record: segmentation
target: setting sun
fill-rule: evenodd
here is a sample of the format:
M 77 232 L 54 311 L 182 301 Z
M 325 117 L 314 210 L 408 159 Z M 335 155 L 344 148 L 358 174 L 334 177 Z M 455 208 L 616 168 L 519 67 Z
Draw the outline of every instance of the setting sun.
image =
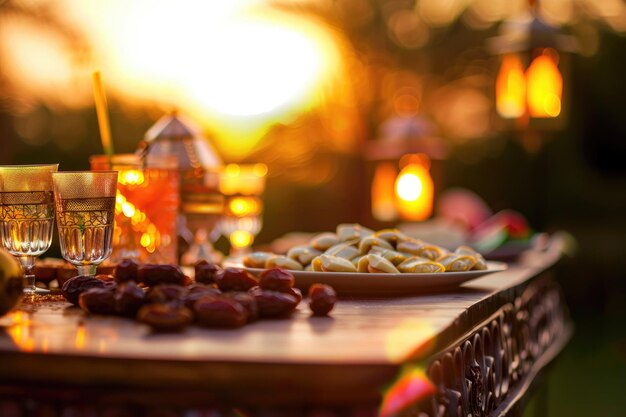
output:
M 138 0 L 131 2 L 116 0 L 106 2 L 65 0 L 63 6 L 51 4 L 51 10 L 63 10 L 64 18 L 83 34 L 89 47 L 77 59 L 59 36 L 41 36 L 42 30 L 23 19 L 11 19 L 2 32 L 13 41 L 0 45 L 9 73 L 35 97 L 63 105 L 90 104 L 89 75 L 95 68 L 101 70 L 109 95 L 139 104 L 155 104 L 165 109 L 178 108 L 187 113 L 211 131 L 222 154 L 231 159 L 241 158 L 255 146 L 271 125 L 288 122 L 297 115 L 319 105 L 330 80 L 338 73 L 337 66 L 341 60 L 335 36 L 325 24 L 270 7 L 264 1 L 240 0 L 227 2 L 159 1 Z M 43 51 L 35 54 L 26 54 L 22 51 Z M 45 64 L 39 59 L 45 55 Z

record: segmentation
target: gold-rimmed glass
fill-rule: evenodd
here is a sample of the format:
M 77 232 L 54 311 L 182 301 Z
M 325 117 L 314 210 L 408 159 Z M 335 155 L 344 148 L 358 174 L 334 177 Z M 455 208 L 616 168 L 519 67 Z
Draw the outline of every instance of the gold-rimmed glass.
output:
M 259 163 L 255 164 L 230 164 L 225 167 L 220 178 L 220 190 L 225 197 L 225 208 L 221 223 L 221 232 L 229 239 L 231 246 L 231 256 L 237 257 L 249 252 L 255 237 L 262 228 L 262 220 L 263 204 L 262 197 L 266 182 L 267 168 L 265 164 Z
M 43 165 L 20 165 L 0 166 L 0 238 L 2 246 L 10 253 L 18 258 L 24 270 L 26 279 L 25 292 L 29 293 L 40 292 L 36 287 L 33 269 L 35 258 L 47 251 L 51 244 L 54 220 L 54 207 L 52 179 L 52 173 L 57 171 L 59 164 L 45 164 Z
M 96 267 L 111 255 L 114 223 L 115 203 L 118 175 L 118 171 L 77 171 L 75 172 L 60 172 L 53 174 L 54 195 L 60 246 L 63 258 L 77 267 L 79 275 L 95 275 Z
M 179 207 L 179 174 L 177 170 L 177 159 L 173 157 L 160 157 L 154 156 L 145 159 L 136 154 L 114 154 L 110 158 L 106 155 L 96 155 L 89 158 L 92 171 L 113 170 L 118 171 L 118 183 L 115 212 L 115 223 L 113 239 L 113 250 L 110 260 L 115 263 L 126 258 L 134 259 L 140 263 L 177 264 L 177 211 Z

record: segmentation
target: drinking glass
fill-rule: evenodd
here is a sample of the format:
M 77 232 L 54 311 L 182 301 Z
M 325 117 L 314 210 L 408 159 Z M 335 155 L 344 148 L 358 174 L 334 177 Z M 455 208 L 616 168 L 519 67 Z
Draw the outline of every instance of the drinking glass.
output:
M 44 165 L 26 165 L 0 166 L 0 237 L 3 247 L 19 259 L 25 273 L 26 283 L 24 291 L 29 294 L 38 293 L 46 293 L 46 290 L 36 289 L 33 268 L 35 258 L 48 250 L 51 244 L 53 230 L 54 216 L 52 173 L 57 171 L 59 164 L 46 164 Z
M 134 259 L 141 263 L 173 264 L 177 263 L 177 211 L 179 207 L 179 175 L 177 169 L 177 161 L 175 157 L 154 156 L 144 159 L 135 154 L 115 154 L 110 158 L 105 155 L 95 155 L 90 157 L 91 171 L 114 170 L 118 171 L 118 181 L 115 212 L 115 225 L 113 235 L 113 250 L 110 260 L 116 263 L 125 258 Z
M 192 172 L 182 172 L 180 194 L 181 200 L 178 232 L 184 242 L 188 244 L 187 248 L 182 247 L 181 263 L 185 265 L 192 265 L 201 260 L 208 260 L 212 262 L 220 262 L 221 254 L 213 249 L 212 243 L 220 236 L 218 228 L 224 209 L 224 197 L 219 189 L 220 179 L 220 171 L 211 169 L 205 169 Z
M 78 171 L 76 172 L 58 172 L 53 174 L 54 195 L 61 252 L 64 259 L 76 266 L 80 275 L 95 275 L 96 267 L 111 255 L 118 171 Z
M 221 223 L 221 232 L 229 239 L 231 246 L 231 256 L 237 257 L 249 252 L 255 237 L 262 228 L 262 220 L 263 204 L 262 197 L 265 187 L 267 171 L 267 165 L 258 163 L 241 165 L 232 164 L 227 165 L 220 178 L 220 190 L 226 198 L 224 213 Z

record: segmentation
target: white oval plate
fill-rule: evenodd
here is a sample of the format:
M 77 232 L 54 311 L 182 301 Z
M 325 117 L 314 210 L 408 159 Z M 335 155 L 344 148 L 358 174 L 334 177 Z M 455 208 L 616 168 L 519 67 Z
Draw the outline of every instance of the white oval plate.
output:
M 310 285 L 317 283 L 327 284 L 333 287 L 339 294 L 348 295 L 390 295 L 411 294 L 444 290 L 457 287 L 464 282 L 489 274 L 506 270 L 508 266 L 504 262 L 487 261 L 488 270 L 475 270 L 463 272 L 423 273 L 404 273 L 396 274 L 374 273 L 328 272 L 300 271 L 291 271 L 295 278 L 295 286 L 303 291 L 307 290 Z M 265 270 L 258 268 L 243 268 L 256 275 Z

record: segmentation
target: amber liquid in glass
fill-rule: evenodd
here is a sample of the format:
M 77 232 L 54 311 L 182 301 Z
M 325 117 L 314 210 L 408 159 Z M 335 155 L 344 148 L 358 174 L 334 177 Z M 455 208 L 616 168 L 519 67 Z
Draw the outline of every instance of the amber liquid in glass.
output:
M 198 229 L 203 228 L 210 232 L 214 229 L 222 218 L 224 209 L 224 196 L 215 192 L 206 192 L 191 194 L 182 193 L 181 211 L 185 216 L 187 220 L 187 226 L 194 234 Z
M 94 198 L 59 199 L 56 202 L 57 214 L 57 225 L 59 233 L 60 245 L 63 257 L 74 265 L 97 265 L 109 257 L 112 251 L 112 243 L 114 220 L 115 197 L 100 197 Z
M 124 257 L 137 258 L 140 262 L 151 263 L 177 263 L 176 242 L 176 225 L 179 202 L 178 190 L 179 182 L 177 172 L 165 169 L 151 168 L 124 170 L 119 167 L 120 177 L 118 184 L 118 198 L 116 210 L 116 230 L 114 236 L 115 251 L 113 257 Z M 125 204 L 120 201 L 130 203 Z
M 32 191 L 30 192 L 0 192 L 0 238 L 2 246 L 15 256 L 39 256 L 48 250 L 51 244 L 54 219 L 53 191 Z

